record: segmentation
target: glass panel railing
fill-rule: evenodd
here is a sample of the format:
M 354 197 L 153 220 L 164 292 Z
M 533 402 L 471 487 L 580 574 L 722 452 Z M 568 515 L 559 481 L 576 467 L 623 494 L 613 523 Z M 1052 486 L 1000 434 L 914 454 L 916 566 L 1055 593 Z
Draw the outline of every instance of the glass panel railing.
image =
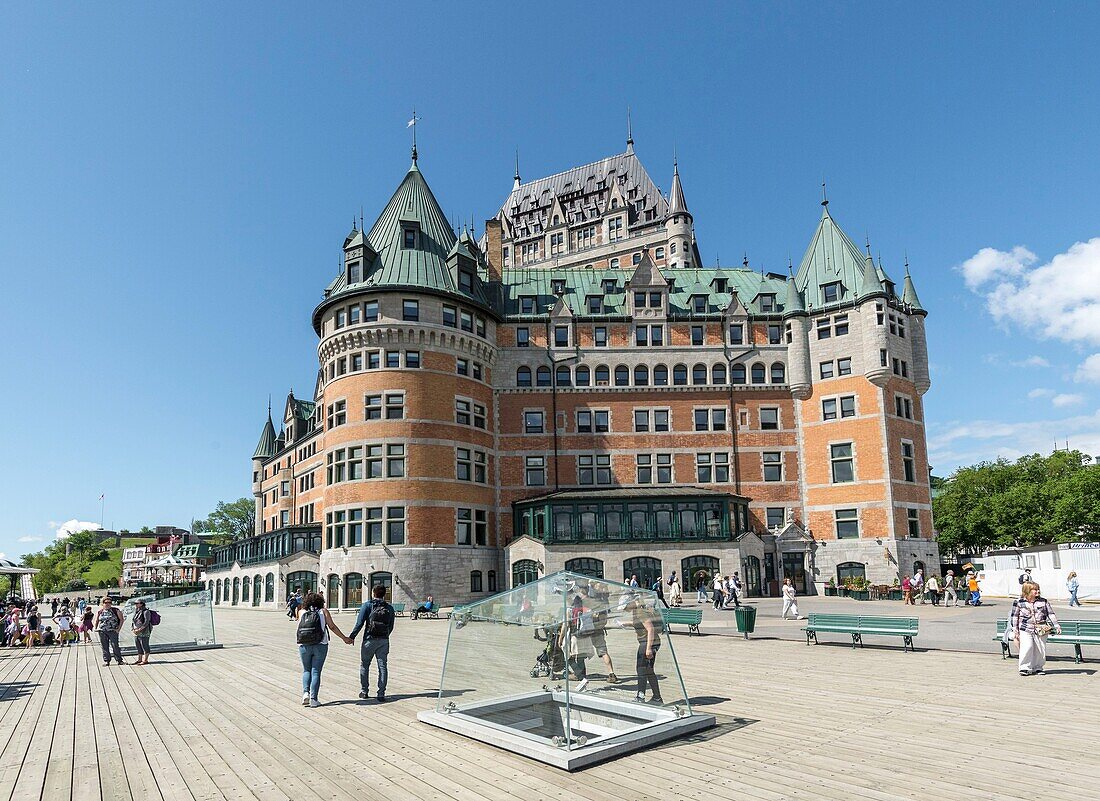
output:
M 160 616 L 160 624 L 153 627 L 150 644 L 153 651 L 182 647 L 202 647 L 216 644 L 210 593 L 206 590 L 159 600 L 151 596 L 136 596 L 128 600 L 123 607 L 126 621 L 120 634 L 120 645 L 124 648 L 135 648 L 131 624 L 135 609 L 134 600 L 145 600 L 148 609 L 157 611 Z

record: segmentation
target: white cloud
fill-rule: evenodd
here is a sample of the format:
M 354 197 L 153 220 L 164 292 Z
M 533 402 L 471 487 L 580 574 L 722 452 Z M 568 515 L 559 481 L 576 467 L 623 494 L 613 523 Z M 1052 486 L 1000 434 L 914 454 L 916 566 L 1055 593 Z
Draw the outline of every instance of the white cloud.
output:
M 1077 394 L 1062 393 L 1053 396 L 1051 400 L 1052 406 L 1059 408 L 1084 402 L 1084 396 Z
M 41 542 L 42 538 L 30 536 L 24 536 L 18 538 L 17 542 L 22 543 L 30 543 Z
M 997 277 L 1018 276 L 1039 258 L 1023 246 L 1016 246 L 1009 252 L 1000 251 L 990 247 L 984 248 L 962 264 L 959 268 L 968 287 L 974 290 Z
M 1028 392 L 1027 398 L 1033 399 L 1052 396 L 1055 392 L 1053 390 L 1046 388 L 1035 388 Z
M 99 530 L 103 527 L 100 524 L 92 522 L 80 521 L 74 518 L 58 525 L 56 533 L 58 539 L 62 539 L 66 538 L 72 534 L 84 531 L 90 531 Z
M 1096 457 L 1100 455 L 1100 410 L 1095 412 L 1056 420 L 1032 420 L 1020 422 L 1005 422 L 993 420 L 973 420 L 929 427 L 928 443 L 931 460 L 938 474 L 948 474 L 955 467 L 1003 457 L 1014 459 L 1029 453 L 1050 453 L 1054 447 L 1065 448 L 1067 439 L 1070 447 Z
M 1100 383 L 1100 353 L 1089 356 L 1084 360 L 1075 373 L 1074 380 L 1078 382 L 1083 382 Z
M 1014 366 L 1023 367 L 1049 367 L 1050 365 L 1049 361 L 1041 356 L 1034 355 L 1018 362 L 1013 362 Z

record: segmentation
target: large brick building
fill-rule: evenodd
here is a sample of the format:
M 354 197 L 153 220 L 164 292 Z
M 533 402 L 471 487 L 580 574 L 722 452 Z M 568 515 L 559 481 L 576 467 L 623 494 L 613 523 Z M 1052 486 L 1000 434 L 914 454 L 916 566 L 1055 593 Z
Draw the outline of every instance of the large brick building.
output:
M 334 606 L 355 606 L 371 583 L 386 583 L 397 600 L 466 601 L 561 568 L 647 582 L 675 570 L 690 577 L 740 571 L 752 594 L 774 594 L 785 575 L 806 593 L 833 577 L 856 575 L 887 583 L 919 562 L 935 565 L 922 399 L 930 384 L 922 308 L 907 269 L 902 289 L 840 230 L 826 201 L 801 263 L 792 275 L 703 266 L 677 167 L 666 197 L 651 180 L 629 142 L 624 153 L 529 183 L 516 174 L 511 192 L 479 238 L 452 230 L 414 158 L 412 165 L 370 231 L 353 229 L 343 244 L 344 264 L 312 314 L 320 369 L 311 399 L 287 398 L 278 435 L 270 414 L 252 461 L 257 533 L 217 552 L 207 578 L 219 603 L 277 604 L 295 587 L 321 586 Z

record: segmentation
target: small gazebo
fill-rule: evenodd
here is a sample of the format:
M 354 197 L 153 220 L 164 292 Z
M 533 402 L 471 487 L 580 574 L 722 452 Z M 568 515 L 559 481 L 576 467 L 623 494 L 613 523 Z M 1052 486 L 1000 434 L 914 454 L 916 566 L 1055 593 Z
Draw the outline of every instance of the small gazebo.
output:
M 200 567 L 199 563 L 185 560 L 173 555 L 169 555 L 160 559 L 147 563 L 144 567 L 148 570 L 153 571 L 154 578 L 158 570 L 162 571 L 160 578 L 167 583 L 170 578 L 178 578 L 181 581 L 186 580 L 183 571 Z M 173 577 L 172 571 L 178 571 L 177 575 Z
M 0 575 L 8 575 L 10 584 L 9 595 L 15 594 L 16 576 L 20 576 L 20 594 L 25 598 L 34 597 L 35 593 L 31 580 L 31 576 L 39 572 L 38 569 L 20 566 L 7 559 L 0 559 Z

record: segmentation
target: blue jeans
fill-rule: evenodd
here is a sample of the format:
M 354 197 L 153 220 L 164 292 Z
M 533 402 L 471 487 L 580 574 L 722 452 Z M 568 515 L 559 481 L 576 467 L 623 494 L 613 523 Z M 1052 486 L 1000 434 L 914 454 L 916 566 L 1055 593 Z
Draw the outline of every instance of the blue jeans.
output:
M 384 696 L 386 691 L 388 675 L 389 638 L 376 638 L 364 637 L 361 646 L 361 662 L 360 673 L 361 689 L 365 694 L 369 694 L 369 673 L 372 660 L 377 659 L 378 665 L 378 694 Z
M 303 693 L 308 693 L 311 699 L 317 699 L 319 690 L 321 674 L 328 650 L 328 644 L 316 644 L 314 645 L 299 645 L 299 651 L 303 668 L 302 677 Z
M 1077 597 L 1078 590 L 1071 590 L 1070 593 L 1070 597 L 1069 606 L 1073 607 L 1074 606 L 1078 607 L 1082 606 Z

